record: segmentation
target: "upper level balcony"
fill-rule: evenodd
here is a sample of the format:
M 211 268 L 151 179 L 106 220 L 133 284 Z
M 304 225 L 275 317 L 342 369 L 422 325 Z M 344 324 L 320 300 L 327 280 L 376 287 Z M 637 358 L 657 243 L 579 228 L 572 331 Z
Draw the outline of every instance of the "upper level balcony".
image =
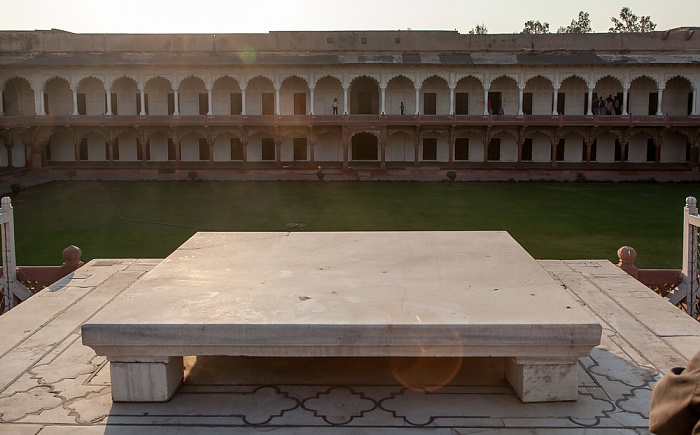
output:
M 519 115 L 399 115 L 353 114 L 351 115 L 143 115 L 25 115 L 0 117 L 0 128 L 13 128 L 39 126 L 133 127 L 163 126 L 182 127 L 249 127 L 260 126 L 293 127 L 338 126 L 376 128 L 387 126 L 406 127 L 410 126 L 467 127 L 636 127 L 700 127 L 700 115 Z

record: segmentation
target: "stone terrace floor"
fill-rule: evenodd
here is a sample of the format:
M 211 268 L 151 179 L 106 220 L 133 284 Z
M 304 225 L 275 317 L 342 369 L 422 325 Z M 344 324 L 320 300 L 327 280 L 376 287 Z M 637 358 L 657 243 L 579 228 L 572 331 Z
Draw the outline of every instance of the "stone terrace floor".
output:
M 476 433 L 541 434 L 624 434 L 647 433 L 651 386 L 669 367 L 682 366 L 700 347 L 700 325 L 607 261 L 540 261 L 541 265 L 603 325 L 602 344 L 580 361 L 579 398 L 576 402 L 523 404 L 499 374 L 504 363 L 498 359 L 435 360 L 418 362 L 435 385 L 456 367 L 460 369 L 443 388 L 411 388 L 411 380 L 397 381 L 399 367 L 412 361 L 383 359 L 322 359 L 205 357 L 186 359 L 186 382 L 168 403 L 112 403 L 107 361 L 81 344 L 80 327 L 161 260 L 101 259 L 92 261 L 0 318 L 0 433 L 25 434 L 172 434 L 217 433 L 235 434 L 269 432 L 284 434 L 459 434 Z

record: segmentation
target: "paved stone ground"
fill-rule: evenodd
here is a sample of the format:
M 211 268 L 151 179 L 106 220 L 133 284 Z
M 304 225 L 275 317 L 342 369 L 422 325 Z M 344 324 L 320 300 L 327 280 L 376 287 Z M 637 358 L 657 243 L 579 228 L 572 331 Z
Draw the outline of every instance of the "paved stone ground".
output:
M 522 404 L 501 375 L 503 361 L 496 359 L 441 359 L 427 360 L 364 358 L 305 359 L 222 357 L 186 358 L 186 382 L 170 402 L 153 404 L 111 403 L 108 363 L 81 344 L 79 327 L 161 260 L 103 259 L 93 261 L 0 318 L 0 432 L 18 434 L 168 434 L 217 433 L 236 434 L 264 432 L 287 434 L 329 433 L 344 434 L 462 434 L 494 432 L 512 434 L 625 434 L 646 433 L 651 387 L 661 373 L 675 366 L 682 366 L 700 347 L 700 325 L 606 261 L 540 261 L 541 265 L 603 325 L 602 344 L 580 362 L 579 400 L 575 402 Z

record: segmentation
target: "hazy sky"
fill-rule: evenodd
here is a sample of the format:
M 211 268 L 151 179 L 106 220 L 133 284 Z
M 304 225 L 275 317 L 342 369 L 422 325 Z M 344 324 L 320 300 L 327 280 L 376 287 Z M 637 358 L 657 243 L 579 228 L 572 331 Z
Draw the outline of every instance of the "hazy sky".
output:
M 263 33 L 274 30 L 456 30 L 464 34 L 479 23 L 485 24 L 490 33 L 515 33 L 522 30 L 524 22 L 531 19 L 549 22 L 552 31 L 571 22 L 582 9 L 590 14 L 593 31 L 606 33 L 611 24 L 610 17 L 618 16 L 622 6 L 629 6 L 636 15 L 649 15 L 659 30 L 687 26 L 700 26 L 700 0 L 623 0 L 593 0 L 572 2 L 568 0 L 357 0 L 350 1 L 330 0 L 168 0 L 0 0 L 0 30 L 28 30 L 56 28 L 76 33 Z

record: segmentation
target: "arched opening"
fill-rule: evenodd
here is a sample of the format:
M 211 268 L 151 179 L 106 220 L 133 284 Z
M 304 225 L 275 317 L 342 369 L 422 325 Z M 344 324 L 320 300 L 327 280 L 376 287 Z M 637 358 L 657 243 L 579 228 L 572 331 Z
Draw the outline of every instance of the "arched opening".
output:
M 561 115 L 586 115 L 588 108 L 588 95 L 586 82 L 581 77 L 575 76 L 570 76 L 561 82 L 560 88 L 558 92 L 558 98 L 557 113 Z
M 387 114 L 412 114 L 412 108 L 415 108 L 415 88 L 411 80 L 404 76 L 396 76 L 391 79 L 387 85 L 385 101 L 385 110 Z M 403 113 L 402 110 L 402 103 L 403 105 Z
M 328 115 L 333 114 L 333 103 L 334 99 L 338 99 L 338 113 L 342 114 L 346 103 L 343 100 L 343 90 L 340 80 L 335 77 L 325 76 L 317 81 L 314 93 L 314 113 L 320 115 Z
M 140 102 L 140 92 L 136 82 L 134 79 L 127 77 L 120 77 L 113 82 L 110 90 L 111 94 L 111 111 L 113 115 L 135 115 L 139 114 Z
M 432 76 L 423 81 L 421 89 L 423 110 L 419 112 L 426 115 L 448 114 L 450 101 L 448 84 L 442 77 Z
M 238 81 L 230 76 L 225 76 L 216 80 L 212 90 L 213 100 L 212 104 L 213 108 L 213 113 L 217 115 L 241 115 L 243 110 L 242 99 L 242 93 Z
M 476 78 L 472 76 L 462 78 L 458 81 L 455 91 L 455 115 L 466 115 L 473 114 L 482 115 L 484 108 L 484 96 L 482 83 Z
M 281 114 L 305 115 L 309 113 L 310 109 L 309 89 L 306 81 L 297 76 L 291 76 L 283 81 L 280 94 L 280 110 Z
M 137 101 L 137 110 L 140 114 L 141 110 L 148 115 L 173 115 L 175 111 L 174 93 L 170 82 L 162 77 L 155 77 L 148 81 L 145 87 L 145 99 L 144 103 L 145 107 L 141 109 L 141 104 L 140 97 Z
M 664 114 L 677 115 L 690 115 L 693 109 L 692 105 L 693 101 L 693 94 L 691 84 L 686 78 L 677 76 L 669 80 L 666 84 L 662 100 L 662 110 Z
M 362 132 L 353 136 L 351 140 L 351 160 L 356 161 L 374 161 L 378 160 L 378 138 L 372 134 L 366 132 Z
M 44 107 L 46 115 L 69 115 L 73 113 L 73 99 L 71 90 L 68 82 L 64 78 L 54 77 L 46 82 L 44 86 Z
M 551 81 L 547 78 L 538 75 L 529 79 L 526 84 L 523 94 L 523 105 L 522 110 L 525 115 L 551 115 L 553 112 L 553 86 Z
M 650 78 L 645 76 L 641 76 L 633 80 L 630 86 L 629 93 L 628 103 L 630 113 L 641 115 L 656 115 L 659 109 L 659 99 L 658 88 L 656 82 Z
M 487 100 L 487 111 L 489 111 L 493 114 L 517 114 L 519 97 L 517 83 L 512 77 L 502 76 L 493 81 L 488 92 L 488 97 L 490 104 Z M 502 112 L 498 109 L 503 109 Z
M 246 111 L 248 114 L 267 115 L 275 115 L 275 91 L 272 81 L 268 78 L 261 76 L 257 76 L 248 82 L 248 85 L 246 91 Z
M 375 80 L 365 76 L 363 76 L 354 80 L 351 85 L 350 92 L 350 113 L 355 114 L 379 114 L 379 94 L 378 85 Z
M 623 91 L 621 82 L 617 78 L 610 76 L 605 76 L 597 81 L 594 91 L 594 95 L 597 99 L 598 105 L 598 115 L 611 115 L 616 114 L 615 105 L 615 101 L 619 101 L 619 108 L 616 112 L 622 113 Z M 628 97 L 627 106 L 627 110 L 629 113 L 630 105 L 630 101 Z M 594 103 L 594 108 L 597 106 Z M 596 113 L 594 109 L 594 115 Z
M 180 82 L 178 92 L 179 113 L 182 115 L 207 115 L 209 105 L 208 98 L 208 93 L 203 80 L 200 77 L 190 76 Z
M 79 82 L 77 90 L 77 110 L 79 115 L 101 115 L 106 113 L 106 94 L 103 82 L 94 77 L 86 77 Z
M 7 81 L 2 95 L 4 112 L 6 116 L 31 115 L 35 114 L 34 94 L 29 83 L 26 79 L 16 77 Z

